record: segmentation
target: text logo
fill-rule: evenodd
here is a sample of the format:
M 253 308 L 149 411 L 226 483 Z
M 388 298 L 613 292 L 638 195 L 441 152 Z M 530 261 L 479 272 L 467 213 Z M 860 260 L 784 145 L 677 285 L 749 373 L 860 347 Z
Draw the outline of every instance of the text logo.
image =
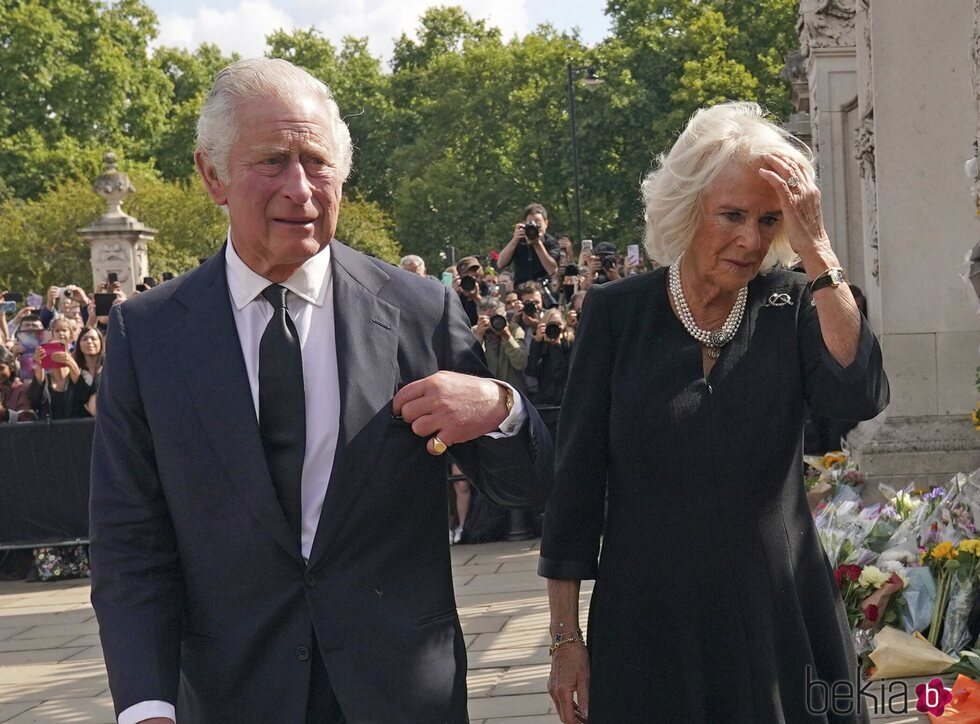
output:
M 952 699 L 952 692 L 946 688 L 940 678 L 935 678 L 927 683 L 918 684 L 915 688 L 915 692 L 918 697 L 916 708 L 920 713 L 927 713 L 937 716 L 941 716 Z

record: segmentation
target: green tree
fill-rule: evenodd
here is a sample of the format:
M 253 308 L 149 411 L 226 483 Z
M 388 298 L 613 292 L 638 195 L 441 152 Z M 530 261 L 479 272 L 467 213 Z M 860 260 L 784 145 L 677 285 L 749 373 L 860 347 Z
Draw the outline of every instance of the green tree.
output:
M 69 173 L 57 174 L 58 162 L 66 169 L 86 167 L 110 145 L 134 158 L 147 159 L 163 127 L 171 88 L 167 77 L 148 60 L 147 45 L 156 35 L 156 18 L 152 11 L 138 0 L 119 0 L 108 6 L 91 0 L 28 0 L 0 4 L 0 131 L 0 175 L 17 196 L 33 199 Z

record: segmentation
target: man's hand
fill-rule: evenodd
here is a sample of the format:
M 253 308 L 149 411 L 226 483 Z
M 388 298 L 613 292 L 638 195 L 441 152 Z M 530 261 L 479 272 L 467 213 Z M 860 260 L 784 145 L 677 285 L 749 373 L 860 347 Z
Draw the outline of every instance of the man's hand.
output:
M 49 309 L 55 310 L 57 309 L 57 305 L 59 293 L 59 287 L 55 286 L 51 286 L 48 291 L 46 305 Z
M 545 337 L 545 330 L 546 326 L 544 322 L 539 322 L 536 327 L 533 339 L 538 342 L 542 342 Z
M 438 436 L 447 446 L 472 440 L 498 429 L 507 416 L 506 389 L 493 380 L 449 371 L 440 371 L 428 377 L 405 385 L 395 396 L 392 403 L 393 414 L 398 415 L 411 426 L 417 436 L 430 438 L 426 446 L 430 454 L 437 454 L 433 447 L 432 436 Z

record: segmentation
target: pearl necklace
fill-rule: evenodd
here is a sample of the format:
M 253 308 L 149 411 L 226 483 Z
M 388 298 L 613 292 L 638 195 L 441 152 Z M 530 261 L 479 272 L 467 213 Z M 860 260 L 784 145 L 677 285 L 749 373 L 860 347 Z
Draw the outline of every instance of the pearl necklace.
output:
M 681 322 L 689 334 L 703 346 L 710 358 L 716 359 L 720 356 L 722 348 L 732 339 L 743 317 L 747 296 L 747 286 L 740 289 L 735 303 L 726 320 L 720 328 L 709 331 L 698 327 L 685 299 L 680 278 L 680 264 L 683 254 L 670 265 L 668 272 L 668 288 Z

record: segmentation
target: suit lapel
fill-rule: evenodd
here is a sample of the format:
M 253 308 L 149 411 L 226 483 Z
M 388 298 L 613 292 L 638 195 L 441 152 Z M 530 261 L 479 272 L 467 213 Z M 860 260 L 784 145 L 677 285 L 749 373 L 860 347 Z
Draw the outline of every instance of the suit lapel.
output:
M 337 447 L 328 487 L 309 562 L 311 568 L 320 559 L 329 546 L 363 488 L 363 480 L 373 467 L 368 462 L 375 461 L 391 422 L 391 402 L 398 380 L 398 338 L 399 310 L 377 295 L 390 278 L 371 261 L 335 240 L 331 244 L 331 266 L 341 414 Z
M 201 266 L 197 272 L 186 279 L 175 297 L 188 308 L 177 344 L 177 357 L 182 364 L 191 398 L 211 446 L 244 502 L 264 529 L 288 552 L 301 560 L 299 544 L 292 533 L 276 497 L 265 458 L 229 293 L 225 268 L 225 252 L 223 246 L 221 251 Z M 214 481 L 202 481 L 201 485 L 211 485 Z

